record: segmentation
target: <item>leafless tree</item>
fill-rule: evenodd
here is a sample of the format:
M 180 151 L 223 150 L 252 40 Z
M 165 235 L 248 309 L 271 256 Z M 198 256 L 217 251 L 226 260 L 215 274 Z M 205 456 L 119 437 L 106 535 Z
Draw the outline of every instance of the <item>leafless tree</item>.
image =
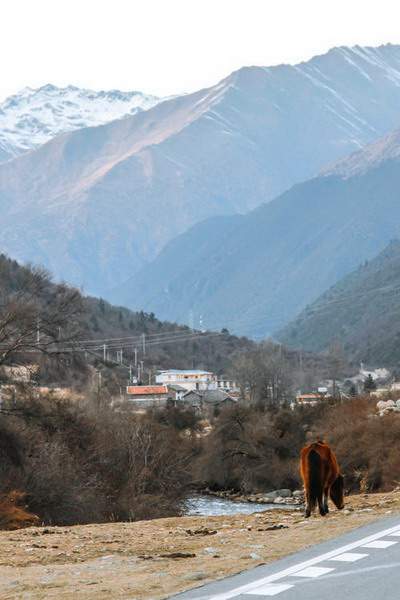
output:
M 57 285 L 53 284 L 45 271 L 38 269 L 25 270 L 24 280 L 19 282 L 17 288 L 10 290 L 4 290 L 0 295 L 0 366 L 20 361 L 25 362 L 28 354 L 62 355 L 73 350 L 73 344 L 77 337 L 80 327 L 79 317 L 82 311 L 82 299 L 78 291 L 63 284 Z
M 248 400 L 250 404 L 264 406 L 274 404 L 278 404 L 290 399 L 292 388 L 292 383 L 290 375 L 290 369 L 287 361 L 280 346 L 269 342 L 265 342 L 256 350 L 244 353 L 238 356 L 233 365 L 232 372 L 232 376 L 238 383 L 240 387 L 242 396 Z

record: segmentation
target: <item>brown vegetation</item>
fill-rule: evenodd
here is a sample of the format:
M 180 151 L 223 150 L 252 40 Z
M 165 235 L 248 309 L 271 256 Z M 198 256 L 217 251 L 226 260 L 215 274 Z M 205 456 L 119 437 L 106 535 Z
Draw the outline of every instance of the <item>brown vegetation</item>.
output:
M 298 407 L 293 410 L 283 407 L 268 406 L 264 411 L 256 407 L 239 405 L 222 411 L 214 420 L 213 429 L 208 437 L 203 440 L 202 450 L 197 465 L 196 477 L 205 486 L 215 489 L 233 489 L 245 493 L 263 491 L 286 487 L 294 489 L 300 486 L 299 467 L 299 452 L 306 442 L 325 439 L 333 448 L 345 477 L 345 489 L 349 492 L 391 490 L 399 483 L 400 455 L 398 444 L 400 437 L 400 415 L 394 413 L 381 417 L 376 415 L 376 401 L 368 397 L 358 397 L 342 402 L 327 403 L 312 407 Z
M 20 504 L 25 503 L 25 493 L 16 490 L 14 490 L 0 498 L 0 529 L 11 531 L 30 526 L 39 524 L 39 518 L 35 515 L 27 511 L 25 506 L 20 506 Z
M 26 394 L 0 421 L 0 489 L 6 494 L 17 488 L 25 492 L 27 508 L 39 517 L 42 523 L 64 525 L 80 523 L 145 519 L 180 514 L 190 478 L 189 467 L 192 450 L 191 438 L 182 434 L 172 426 L 164 424 L 151 415 L 143 416 L 116 413 L 107 408 L 93 410 L 90 405 L 74 404 L 50 394 L 41 400 Z
M 376 399 L 367 396 L 351 399 L 327 410 L 320 425 L 320 429 L 323 433 L 325 438 L 334 448 L 340 465 L 345 477 L 345 487 L 349 490 L 364 492 L 369 491 L 389 491 L 399 484 L 400 476 L 400 454 L 399 450 L 400 428 L 400 414 L 393 413 L 380 417 L 376 415 Z

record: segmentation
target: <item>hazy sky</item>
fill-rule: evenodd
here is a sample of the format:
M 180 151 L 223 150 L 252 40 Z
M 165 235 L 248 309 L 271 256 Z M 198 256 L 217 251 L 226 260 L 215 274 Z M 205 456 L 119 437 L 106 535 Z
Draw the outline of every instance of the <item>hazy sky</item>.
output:
M 159 95 L 167 95 L 196 89 L 212 84 L 244 64 L 270 65 L 285 62 L 298 62 L 337 45 L 400 43 L 400 0 L 98 0 L 1 0 L 0 42 L 1 71 L 0 84 L 0 99 L 26 86 L 36 87 L 50 82 L 59 85 L 73 84 L 98 89 L 104 88 L 135 89 Z

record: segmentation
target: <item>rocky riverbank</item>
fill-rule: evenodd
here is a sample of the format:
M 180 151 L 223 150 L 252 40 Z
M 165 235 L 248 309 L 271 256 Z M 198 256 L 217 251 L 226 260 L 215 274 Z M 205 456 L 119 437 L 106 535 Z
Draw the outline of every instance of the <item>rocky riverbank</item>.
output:
M 386 494 L 363 495 L 346 498 L 346 508 L 342 511 L 333 510 L 326 518 L 314 516 L 306 520 L 298 510 L 278 509 L 247 515 L 240 514 L 210 517 L 183 517 L 131 523 L 116 523 L 68 527 L 33 527 L 16 531 L 0 531 L 0 599 L 5 600 L 28 598 L 32 600 L 105 600 L 110 598 L 132 600 L 160 600 L 180 591 L 265 563 L 276 560 L 290 553 L 333 537 L 374 520 L 400 512 L 400 491 Z
M 289 489 L 281 489 L 268 492 L 264 492 L 249 494 L 245 494 L 231 490 L 227 490 L 215 491 L 208 488 L 201 490 L 201 494 L 220 498 L 236 502 L 240 502 L 264 504 L 274 504 L 281 505 L 300 506 L 304 504 L 304 494 L 303 490 L 297 490 L 293 491 Z

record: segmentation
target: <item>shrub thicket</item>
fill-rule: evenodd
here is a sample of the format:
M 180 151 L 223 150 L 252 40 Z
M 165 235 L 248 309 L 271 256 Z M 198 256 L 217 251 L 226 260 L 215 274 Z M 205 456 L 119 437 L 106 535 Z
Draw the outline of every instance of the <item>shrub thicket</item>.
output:
M 4 495 L 18 489 L 25 493 L 27 510 L 37 515 L 43 523 L 60 525 L 117 520 L 136 520 L 180 514 L 190 479 L 189 467 L 192 450 L 190 438 L 179 433 L 173 426 L 162 423 L 152 415 L 142 416 L 116 413 L 106 408 L 94 410 L 87 406 L 79 406 L 50 396 L 39 400 L 29 397 L 19 400 L 9 413 L 0 415 L 0 489 Z
M 254 407 L 237 406 L 221 411 L 209 436 L 203 440 L 202 451 L 197 462 L 195 476 L 202 485 L 215 489 L 232 489 L 246 493 L 283 488 L 294 488 L 301 485 L 299 474 L 299 454 L 302 447 L 309 442 L 324 438 L 331 446 L 337 455 L 341 469 L 345 476 L 346 491 L 356 492 L 389 490 L 400 484 L 400 415 L 392 413 L 380 418 L 376 413 L 376 400 L 369 397 L 362 398 L 358 397 L 339 403 L 321 405 L 314 407 L 300 407 L 292 410 L 283 407 L 261 411 Z

